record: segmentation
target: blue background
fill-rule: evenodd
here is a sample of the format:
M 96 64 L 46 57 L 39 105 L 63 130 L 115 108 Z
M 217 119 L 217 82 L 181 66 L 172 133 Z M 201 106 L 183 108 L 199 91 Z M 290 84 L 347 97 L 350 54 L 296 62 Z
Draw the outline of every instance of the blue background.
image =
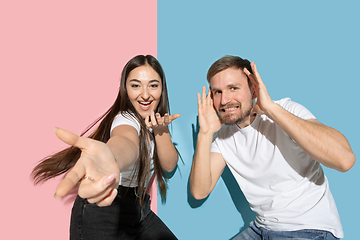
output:
M 183 163 L 179 162 L 178 168 L 169 182 L 169 190 L 166 204 L 158 203 L 158 214 L 179 239 L 230 239 L 250 223 L 254 216 L 228 169 L 223 174 L 213 192 L 204 201 L 196 201 L 189 192 L 189 175 L 196 141 L 197 121 L 197 94 L 203 85 L 207 86 L 206 75 L 208 69 L 213 62 L 226 54 L 237 55 L 255 62 L 262 78 L 273 100 L 288 97 L 308 108 L 321 122 L 342 132 L 348 139 L 356 156 L 359 156 L 358 123 L 359 113 L 358 109 L 359 67 L 359 42 L 360 4 L 356 1 L 211 1 L 194 1 L 186 0 L 178 1 L 158 0 L 158 57 L 164 68 L 167 76 L 172 113 L 181 113 L 183 115 L 172 124 L 173 139 L 183 158 Z M 358 177 L 360 170 L 357 163 L 348 173 L 342 173 L 324 167 L 341 218 L 346 239 L 358 239 L 359 194 Z

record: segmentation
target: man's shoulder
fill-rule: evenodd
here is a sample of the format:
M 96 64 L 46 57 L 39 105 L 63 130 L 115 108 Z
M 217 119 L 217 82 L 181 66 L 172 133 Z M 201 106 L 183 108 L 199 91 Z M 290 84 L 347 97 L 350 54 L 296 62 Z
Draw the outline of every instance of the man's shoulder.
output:
M 215 133 L 214 138 L 215 139 L 219 139 L 223 140 L 228 138 L 232 136 L 232 135 L 237 131 L 235 130 L 239 128 L 235 125 L 223 125 L 218 132 Z
M 288 104 L 296 103 L 291 100 L 291 98 L 287 97 L 286 97 L 284 98 L 283 98 L 279 100 L 274 101 L 274 102 L 283 107 L 287 105 Z

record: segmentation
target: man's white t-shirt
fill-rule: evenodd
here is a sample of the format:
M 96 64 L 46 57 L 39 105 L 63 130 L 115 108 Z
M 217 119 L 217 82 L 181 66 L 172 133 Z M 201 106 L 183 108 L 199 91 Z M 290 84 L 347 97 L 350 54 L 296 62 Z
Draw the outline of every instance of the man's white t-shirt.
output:
M 139 159 L 127 169 L 121 172 L 119 185 L 121 185 L 127 187 L 137 187 L 138 185 L 137 178 L 139 170 L 139 166 L 138 165 Z M 120 125 L 129 125 L 133 127 L 137 130 L 139 136 L 140 134 L 141 126 L 140 124 L 134 115 L 129 113 L 130 112 L 126 112 L 122 114 L 120 113 L 115 117 L 113 123 L 112 121 L 111 131 L 116 127 Z M 152 140 L 151 143 L 151 149 L 149 149 L 150 158 L 151 160 L 150 165 L 151 173 L 152 175 L 154 170 L 153 159 L 154 144 Z
M 241 129 L 236 125 L 224 125 L 216 135 L 210 151 L 221 153 L 249 203 L 252 210 L 257 213 L 255 222 L 257 226 L 276 231 L 292 231 L 304 229 L 316 229 L 329 231 L 339 238 L 343 237 L 343 232 L 337 209 L 332 195 L 329 188 L 328 181 L 319 163 L 313 159 L 305 152 L 275 123 L 265 115 L 257 115 L 253 122 L 245 128 Z M 288 97 L 275 102 L 291 113 L 303 119 L 316 119 L 304 106 L 291 101 Z

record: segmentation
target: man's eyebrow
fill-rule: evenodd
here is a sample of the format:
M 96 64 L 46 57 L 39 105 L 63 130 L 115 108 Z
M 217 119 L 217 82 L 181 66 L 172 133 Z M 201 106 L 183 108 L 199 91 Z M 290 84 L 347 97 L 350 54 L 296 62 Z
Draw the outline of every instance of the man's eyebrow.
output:
M 210 91 L 217 91 L 218 89 L 214 87 L 212 87 L 211 86 Z
M 242 85 L 239 83 L 231 83 L 226 86 L 228 87 L 238 87 Z
M 238 87 L 242 85 L 239 83 L 231 83 L 225 86 L 228 88 L 234 87 Z M 217 89 L 216 87 L 211 87 L 212 92 L 213 91 L 217 91 L 221 89 Z

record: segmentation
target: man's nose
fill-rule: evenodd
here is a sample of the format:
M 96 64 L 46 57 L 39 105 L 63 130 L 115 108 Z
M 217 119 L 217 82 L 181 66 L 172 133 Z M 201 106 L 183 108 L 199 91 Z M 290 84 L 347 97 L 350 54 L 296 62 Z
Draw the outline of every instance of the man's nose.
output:
M 227 94 L 223 93 L 221 95 L 221 105 L 226 105 L 230 100 L 229 96 Z

